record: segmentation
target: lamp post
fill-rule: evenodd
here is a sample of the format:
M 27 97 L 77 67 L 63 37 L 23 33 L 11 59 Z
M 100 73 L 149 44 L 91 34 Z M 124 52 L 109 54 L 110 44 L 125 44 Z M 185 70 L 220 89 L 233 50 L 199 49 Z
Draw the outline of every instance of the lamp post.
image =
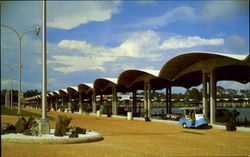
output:
M 18 108 L 17 115 L 21 115 L 21 94 L 22 96 L 21 91 L 21 70 L 22 66 L 21 61 L 21 46 L 22 38 L 26 33 L 30 32 L 34 32 L 36 35 L 37 37 L 40 31 L 40 28 L 38 27 L 34 30 L 29 30 L 24 32 L 20 35 L 15 29 L 7 25 L 1 24 L 1 26 L 5 27 L 10 29 L 16 33 L 17 37 L 19 40 L 19 88 L 18 92 L 19 90 L 18 95 Z
M 12 66 L 8 64 L 7 63 L 1 62 L 1 64 L 7 65 L 11 72 L 10 76 L 11 75 L 10 77 L 11 81 L 10 85 L 11 83 L 11 103 L 10 108 L 12 111 L 13 107 L 13 72 L 14 66 L 17 66 L 15 65 Z
M 46 55 L 47 51 L 46 42 L 46 0 L 43 0 L 42 3 L 42 118 L 43 122 L 47 123 L 46 116 L 46 111 L 47 97 L 47 59 Z
M 46 0 L 42 0 L 42 119 L 40 120 L 39 127 L 39 134 L 49 134 L 50 132 L 50 126 L 48 120 L 47 118 L 46 120 L 46 109 L 45 109 L 47 101 L 47 68 L 46 45 Z

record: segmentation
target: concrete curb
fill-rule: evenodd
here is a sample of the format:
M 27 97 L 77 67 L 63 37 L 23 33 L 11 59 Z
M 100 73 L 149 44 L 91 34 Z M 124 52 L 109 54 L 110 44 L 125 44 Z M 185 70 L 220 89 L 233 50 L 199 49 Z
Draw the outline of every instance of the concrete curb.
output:
M 80 133 L 78 138 L 68 138 L 68 135 L 66 136 L 54 138 L 48 137 L 44 137 L 34 136 L 36 137 L 25 136 L 21 134 L 19 138 L 17 137 L 11 137 L 11 134 L 3 135 L 1 135 L 1 142 L 4 143 L 10 143 L 29 144 L 67 144 L 80 143 L 84 143 L 95 142 L 100 141 L 104 139 L 102 135 L 100 133 L 94 132 L 92 132 L 90 133 L 94 135 L 89 135 L 86 136 Z M 88 134 L 88 132 L 86 133 Z M 28 138 L 25 138 L 26 137 Z

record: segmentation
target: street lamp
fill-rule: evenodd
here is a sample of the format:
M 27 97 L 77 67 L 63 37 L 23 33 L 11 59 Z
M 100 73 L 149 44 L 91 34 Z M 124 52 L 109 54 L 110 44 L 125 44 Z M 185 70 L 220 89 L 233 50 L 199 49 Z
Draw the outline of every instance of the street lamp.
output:
M 12 65 L 2 62 L 0 63 L 6 65 L 7 65 L 11 72 L 11 76 L 10 77 L 11 81 L 10 85 L 11 83 L 11 103 L 10 108 L 12 111 L 13 107 L 13 72 L 14 66 L 15 66 L 17 65 L 10 66 Z
M 34 30 L 29 30 L 24 32 L 20 35 L 15 29 L 7 25 L 1 24 L 1 26 L 5 27 L 10 29 L 16 33 L 17 37 L 19 40 L 19 53 L 20 51 L 19 56 L 19 85 L 18 100 L 18 108 L 17 115 L 21 115 L 21 94 L 22 96 L 21 91 L 21 70 L 22 66 L 21 61 L 21 44 L 22 38 L 26 33 L 30 32 L 34 32 L 36 35 L 37 37 L 40 31 L 40 28 L 38 27 Z

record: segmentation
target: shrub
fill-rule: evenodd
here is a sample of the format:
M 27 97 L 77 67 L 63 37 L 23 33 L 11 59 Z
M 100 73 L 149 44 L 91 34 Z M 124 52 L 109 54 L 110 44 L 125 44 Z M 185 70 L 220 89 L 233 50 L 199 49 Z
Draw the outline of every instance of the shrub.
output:
M 58 116 L 56 119 L 56 127 L 54 135 L 57 136 L 62 136 L 66 135 L 67 130 L 68 132 L 68 127 L 72 119 L 73 118 L 70 118 L 66 116 Z
M 236 131 L 236 119 L 237 117 L 240 113 L 237 111 L 236 110 L 230 111 L 226 110 L 228 111 L 224 111 L 225 118 L 226 122 L 226 127 L 228 131 Z

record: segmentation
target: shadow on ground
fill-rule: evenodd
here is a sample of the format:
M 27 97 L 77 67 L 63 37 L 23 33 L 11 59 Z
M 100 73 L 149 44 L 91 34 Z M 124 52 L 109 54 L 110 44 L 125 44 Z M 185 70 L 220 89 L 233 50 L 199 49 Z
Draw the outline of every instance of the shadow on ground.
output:
M 205 135 L 205 133 L 194 132 L 190 131 L 182 131 L 183 133 L 187 133 L 200 135 Z

